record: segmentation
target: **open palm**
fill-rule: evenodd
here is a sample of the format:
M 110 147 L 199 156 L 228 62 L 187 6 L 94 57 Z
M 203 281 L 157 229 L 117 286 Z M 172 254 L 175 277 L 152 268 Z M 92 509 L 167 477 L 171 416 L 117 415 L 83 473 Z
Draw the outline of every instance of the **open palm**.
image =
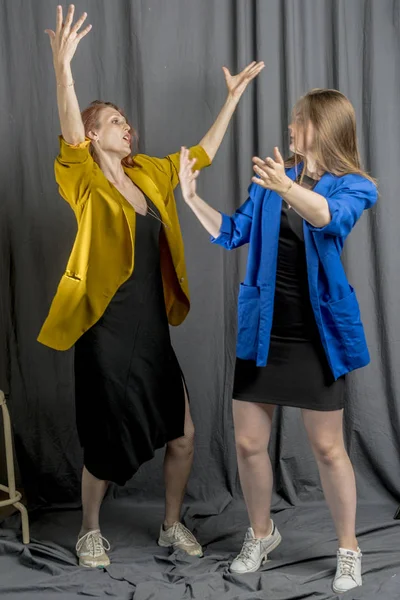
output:
M 61 5 L 57 7 L 56 31 L 48 29 L 44 31 L 49 35 L 53 56 L 55 66 L 58 67 L 70 63 L 75 53 L 77 47 L 82 38 L 84 38 L 93 26 L 89 25 L 86 28 L 79 32 L 87 17 L 87 13 L 83 13 L 74 25 L 72 25 L 75 10 L 74 5 L 70 5 L 68 11 L 64 24 L 63 21 L 63 13 Z
M 190 160 L 189 155 L 189 150 L 182 146 L 180 156 L 180 166 L 179 175 L 182 194 L 185 201 L 187 201 L 194 197 L 196 193 L 196 180 L 199 174 L 199 171 L 193 171 L 193 168 L 196 162 L 196 158 Z
M 236 75 L 232 75 L 227 67 L 223 67 L 228 92 L 234 99 L 239 99 L 245 90 L 247 86 L 262 70 L 265 66 L 263 61 L 258 62 L 254 61 Z

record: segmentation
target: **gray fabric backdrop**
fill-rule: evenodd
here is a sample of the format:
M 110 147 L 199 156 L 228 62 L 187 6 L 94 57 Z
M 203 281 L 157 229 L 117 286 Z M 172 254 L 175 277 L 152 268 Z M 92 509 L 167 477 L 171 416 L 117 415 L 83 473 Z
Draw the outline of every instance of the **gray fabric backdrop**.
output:
M 93 29 L 79 47 L 72 66 L 81 108 L 94 99 L 110 100 L 124 107 L 140 134 L 140 151 L 160 156 L 199 141 L 216 116 L 226 96 L 221 66 L 225 64 L 235 72 L 253 59 L 266 61 L 267 67 L 245 95 L 214 164 L 200 177 L 200 194 L 217 208 L 232 213 L 245 199 L 251 173 L 251 156 L 269 154 L 277 143 L 286 153 L 288 120 L 294 100 L 311 87 L 336 87 L 349 96 L 357 111 L 360 144 L 366 166 L 379 181 L 380 200 L 375 210 L 363 216 L 348 242 L 344 258 L 350 279 L 358 293 L 373 364 L 348 378 L 346 430 L 350 452 L 356 468 L 360 503 L 387 506 L 389 516 L 400 495 L 399 377 L 400 351 L 400 321 L 398 317 L 399 271 L 399 237 L 400 73 L 400 4 L 399 0 L 78 0 L 77 13 L 87 10 Z M 0 387 L 10 390 L 10 406 L 23 482 L 33 505 L 78 504 L 81 455 L 74 424 L 72 352 L 58 353 L 39 345 L 35 340 L 70 252 L 76 228 L 73 213 L 58 195 L 52 172 L 59 130 L 51 52 L 44 29 L 54 25 L 56 0 L 0 0 Z M 230 253 L 210 245 L 207 236 L 177 193 L 177 198 L 185 242 L 193 308 L 185 324 L 172 332 L 174 344 L 188 383 L 197 433 L 195 463 L 187 494 L 193 516 L 218 514 L 240 495 L 236 469 L 230 401 L 235 350 L 236 294 L 245 267 L 246 249 Z M 318 476 L 296 409 L 278 410 L 271 448 L 276 469 L 275 508 L 305 508 L 323 499 Z M 161 452 L 122 490 L 114 490 L 112 495 L 157 502 L 162 499 Z M 335 539 L 329 520 L 329 539 Z M 321 523 L 328 517 L 321 507 Z M 247 520 L 241 508 L 241 526 Z M 365 513 L 375 520 L 375 511 Z

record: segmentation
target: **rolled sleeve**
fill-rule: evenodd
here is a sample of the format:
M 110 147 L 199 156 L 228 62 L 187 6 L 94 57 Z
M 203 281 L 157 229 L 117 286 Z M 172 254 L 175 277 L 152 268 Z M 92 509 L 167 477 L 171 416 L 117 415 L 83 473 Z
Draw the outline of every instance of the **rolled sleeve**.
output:
M 327 225 L 319 228 L 308 224 L 310 230 L 316 232 L 322 232 L 328 235 L 337 236 L 345 238 L 351 231 L 361 216 L 364 210 L 368 209 L 376 203 L 377 199 L 377 189 L 375 184 L 371 181 L 359 175 L 346 176 L 347 181 L 330 196 L 326 197 L 329 208 L 331 219 Z
M 72 145 L 67 143 L 62 136 L 59 137 L 60 143 L 60 152 L 58 158 L 58 160 L 64 164 L 77 164 L 82 163 L 91 158 L 90 155 L 89 149 L 91 141 L 87 138 L 82 142 L 76 145 Z
M 62 197 L 73 207 L 87 199 L 90 188 L 93 172 L 94 162 L 89 150 L 90 144 L 90 140 L 88 139 L 76 145 L 68 144 L 60 135 L 60 151 L 55 163 L 55 174 L 56 180 L 59 186 L 59 191 Z
M 220 245 L 227 249 L 235 249 L 249 242 L 251 233 L 252 219 L 254 205 L 252 200 L 250 197 L 236 212 L 233 216 L 229 216 L 221 212 L 222 218 L 222 223 L 220 229 L 219 236 L 215 238 L 211 236 L 211 242 L 214 244 Z

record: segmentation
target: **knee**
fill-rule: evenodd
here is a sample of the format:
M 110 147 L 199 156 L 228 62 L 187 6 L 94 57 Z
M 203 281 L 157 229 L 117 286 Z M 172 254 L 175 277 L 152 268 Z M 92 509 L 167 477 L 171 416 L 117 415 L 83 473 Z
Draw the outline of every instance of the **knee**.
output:
M 320 441 L 322 442 L 314 443 L 313 446 L 314 454 L 318 463 L 321 463 L 327 466 L 334 466 L 345 458 L 347 458 L 347 454 L 343 444 L 341 443 L 334 443 L 326 442 Z
M 254 436 L 242 434 L 236 435 L 236 448 L 238 457 L 245 459 L 264 453 L 267 451 L 268 444 Z

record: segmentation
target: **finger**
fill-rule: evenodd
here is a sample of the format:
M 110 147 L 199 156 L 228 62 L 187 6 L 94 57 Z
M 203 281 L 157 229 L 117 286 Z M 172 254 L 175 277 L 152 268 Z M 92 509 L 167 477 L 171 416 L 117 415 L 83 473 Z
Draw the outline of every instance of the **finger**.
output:
M 77 33 L 85 21 L 87 17 L 87 13 L 85 12 L 84 12 L 81 17 L 80 17 L 72 28 L 71 31 L 71 33 Z
M 189 157 L 189 152 L 187 148 L 183 146 L 182 151 L 182 158 L 184 170 L 186 170 L 188 169 Z
M 82 32 L 77 35 L 76 39 L 78 42 L 89 33 L 92 28 L 92 26 L 90 23 Z
M 64 32 L 67 36 L 70 32 L 70 29 L 74 14 L 75 10 L 75 7 L 72 3 L 69 7 L 66 19 L 64 25 Z
M 265 62 L 264 61 L 260 61 L 256 63 L 255 63 L 251 69 L 250 68 L 249 72 L 258 71 L 262 70 L 265 66 Z
M 231 76 L 231 74 L 228 68 L 224 66 L 223 65 L 222 69 L 224 73 L 225 79 L 228 80 Z
M 253 67 L 256 63 L 256 61 L 253 61 L 247 65 L 242 71 L 241 74 L 245 74 L 249 72 Z
M 266 166 L 266 160 L 264 160 L 258 157 L 253 157 L 252 160 L 253 162 L 262 168 Z
M 254 164 L 253 169 L 263 180 L 272 178 L 276 177 L 276 173 L 273 169 L 269 168 L 270 167 L 261 168 Z
M 200 171 L 201 170 L 197 170 L 193 172 L 193 180 L 197 179 L 198 175 L 199 177 Z
M 276 163 L 280 164 L 280 165 L 284 166 L 284 160 L 280 152 L 278 147 L 274 147 L 274 154 Z
M 62 26 L 63 17 L 63 13 L 62 6 L 60 5 L 57 6 L 56 25 L 56 34 L 59 34 L 61 30 Z
M 278 165 L 278 163 L 274 161 L 271 157 L 267 157 L 265 160 L 265 164 L 272 169 L 275 169 Z
M 262 179 L 266 179 L 264 178 L 268 177 L 268 173 L 266 168 L 261 168 L 256 165 L 253 165 L 253 171 L 257 173 Z
M 248 76 L 249 79 L 253 79 L 254 78 L 265 68 L 265 64 L 262 64 L 258 66 L 251 70 Z
M 251 181 L 257 184 L 266 189 L 267 189 L 268 186 L 264 183 L 264 181 L 257 177 L 252 177 Z
M 49 36 L 50 42 L 55 39 L 56 34 L 55 33 L 53 30 L 49 30 L 47 29 L 46 28 L 45 33 Z

